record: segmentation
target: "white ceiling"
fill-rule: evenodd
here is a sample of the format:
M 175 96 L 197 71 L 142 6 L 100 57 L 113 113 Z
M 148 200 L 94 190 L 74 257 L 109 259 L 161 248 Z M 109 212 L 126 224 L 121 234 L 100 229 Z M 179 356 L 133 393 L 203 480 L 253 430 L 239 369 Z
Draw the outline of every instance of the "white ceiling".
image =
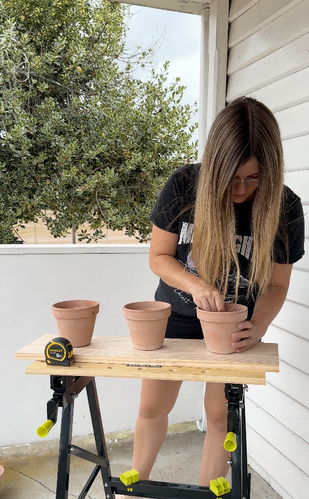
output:
M 128 0 L 124 1 L 118 0 L 111 0 L 115 2 L 148 7 L 180 12 L 184 13 L 197 14 L 201 14 L 203 10 L 205 10 L 210 3 L 212 3 L 212 0 Z

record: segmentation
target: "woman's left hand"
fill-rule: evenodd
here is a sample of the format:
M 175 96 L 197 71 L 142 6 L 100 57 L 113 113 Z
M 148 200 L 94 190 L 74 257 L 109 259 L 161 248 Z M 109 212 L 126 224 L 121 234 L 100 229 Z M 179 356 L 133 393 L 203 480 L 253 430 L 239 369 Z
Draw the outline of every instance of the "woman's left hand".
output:
M 232 347 L 236 349 L 236 353 L 240 353 L 250 349 L 256 345 L 260 340 L 262 338 L 263 334 L 259 329 L 257 325 L 252 321 L 245 321 L 238 324 L 239 332 L 235 332 L 232 336 L 233 340 Z

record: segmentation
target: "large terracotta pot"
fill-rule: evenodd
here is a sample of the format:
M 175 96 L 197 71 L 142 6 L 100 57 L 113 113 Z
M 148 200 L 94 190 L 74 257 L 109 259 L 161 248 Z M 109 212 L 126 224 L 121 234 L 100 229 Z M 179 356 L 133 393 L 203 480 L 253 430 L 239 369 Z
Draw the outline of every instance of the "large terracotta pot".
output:
M 56 303 L 51 307 L 53 316 L 55 317 L 57 327 L 60 337 L 64 337 L 70 341 L 73 347 L 81 347 L 90 344 L 92 337 L 97 313 L 99 312 L 99 304 L 97 301 L 85 300 L 70 300 Z
M 232 334 L 238 330 L 237 325 L 241 322 L 246 320 L 248 311 L 246 306 L 238 304 L 225 303 L 225 312 L 217 312 L 205 311 L 197 308 L 197 316 L 200 321 L 207 349 L 211 352 L 214 353 L 224 354 L 235 353 L 235 349 L 231 346 L 233 342 Z
M 140 350 L 155 350 L 161 348 L 163 345 L 168 318 L 171 312 L 171 305 L 167 303 L 158 301 L 147 301 L 143 302 L 129 303 L 123 307 L 123 313 L 127 321 L 131 339 L 134 348 Z

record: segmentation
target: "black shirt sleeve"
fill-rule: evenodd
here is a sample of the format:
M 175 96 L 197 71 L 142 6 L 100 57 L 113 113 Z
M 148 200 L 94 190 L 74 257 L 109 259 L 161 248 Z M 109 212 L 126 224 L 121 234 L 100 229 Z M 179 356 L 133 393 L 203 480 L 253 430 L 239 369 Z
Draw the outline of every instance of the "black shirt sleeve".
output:
M 275 240 L 274 249 L 274 262 L 284 264 L 286 263 L 293 264 L 301 259 L 305 252 L 304 249 L 304 237 L 305 233 L 304 226 L 304 217 L 303 210 L 300 198 L 290 189 L 284 185 L 284 190 L 283 194 L 284 198 L 283 206 L 281 215 L 280 226 Z
M 199 165 L 187 165 L 177 170 L 170 176 L 162 190 L 152 211 L 149 219 L 159 228 L 170 232 L 178 234 L 179 232 L 180 221 L 182 213 L 194 204 L 194 194 Z

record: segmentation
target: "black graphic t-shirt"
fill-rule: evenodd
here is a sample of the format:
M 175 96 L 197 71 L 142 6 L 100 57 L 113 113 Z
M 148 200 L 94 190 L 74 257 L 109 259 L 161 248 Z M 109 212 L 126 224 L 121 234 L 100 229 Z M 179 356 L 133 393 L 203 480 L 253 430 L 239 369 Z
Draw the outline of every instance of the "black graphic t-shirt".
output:
M 177 252 L 175 256 L 185 269 L 197 276 L 197 271 L 191 258 L 191 248 L 193 236 L 194 218 L 194 205 L 200 166 L 199 164 L 189 164 L 175 171 L 168 180 L 160 194 L 150 217 L 152 222 L 161 229 L 177 234 L 178 238 Z M 288 263 L 292 264 L 298 261 L 304 255 L 304 223 L 303 212 L 300 198 L 288 187 L 284 185 L 285 206 L 280 218 L 284 223 L 285 235 L 277 234 L 274 246 L 274 263 L 287 263 L 286 238 L 288 242 Z M 248 306 L 248 320 L 252 315 L 258 291 L 255 296 L 247 297 L 249 269 L 252 252 L 253 237 L 251 231 L 251 214 L 252 202 L 234 205 L 236 222 L 236 246 L 241 274 L 238 289 L 238 303 Z M 183 315 L 196 316 L 196 306 L 193 301 L 192 296 L 179 289 L 172 288 L 160 279 L 159 285 L 155 294 L 155 300 L 165 301 L 171 304 L 173 311 Z M 231 272 L 229 278 L 229 284 L 225 301 L 233 302 L 235 298 L 236 273 Z

